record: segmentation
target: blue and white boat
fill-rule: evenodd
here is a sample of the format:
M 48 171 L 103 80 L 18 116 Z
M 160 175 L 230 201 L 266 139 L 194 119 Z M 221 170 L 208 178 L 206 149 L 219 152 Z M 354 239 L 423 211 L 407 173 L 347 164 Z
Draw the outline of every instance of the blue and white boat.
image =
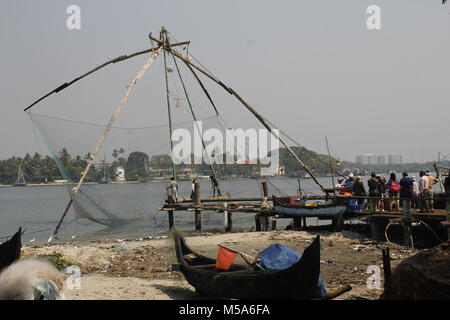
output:
M 273 196 L 273 200 L 274 210 L 277 214 L 282 215 L 286 217 L 310 217 L 327 218 L 331 218 L 336 217 L 343 214 L 347 209 L 347 205 L 343 204 L 333 203 L 310 203 L 301 202 L 293 204 L 280 202 L 280 200 Z

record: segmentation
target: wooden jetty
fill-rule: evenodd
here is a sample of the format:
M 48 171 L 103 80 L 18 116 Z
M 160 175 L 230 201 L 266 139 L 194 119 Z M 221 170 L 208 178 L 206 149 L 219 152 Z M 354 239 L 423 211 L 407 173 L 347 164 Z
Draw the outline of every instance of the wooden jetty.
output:
M 195 230 L 201 230 L 201 211 L 210 211 L 224 214 L 224 221 L 225 231 L 232 231 L 232 212 L 254 214 L 255 220 L 255 231 L 263 231 L 276 230 L 276 219 L 292 219 L 293 228 L 302 229 L 306 228 L 306 218 L 293 218 L 278 214 L 274 210 L 272 199 L 268 194 L 267 182 L 262 181 L 263 195 L 259 198 L 236 198 L 226 197 L 200 198 L 200 184 L 196 183 L 193 198 L 181 198 L 175 203 L 167 203 L 158 210 L 168 212 L 170 229 L 174 225 L 173 216 L 174 211 L 194 212 Z M 412 231 L 422 226 L 430 230 L 428 236 L 439 242 L 443 242 L 450 239 L 448 232 L 450 224 L 450 199 L 446 199 L 447 209 L 435 209 L 434 212 L 426 213 L 421 212 L 417 209 L 403 208 L 398 211 L 379 211 L 366 209 L 360 212 L 348 212 L 344 215 L 332 219 L 331 230 L 338 233 L 343 230 L 345 220 L 352 220 L 357 219 L 370 225 L 371 235 L 374 240 L 383 241 L 391 241 L 387 235 L 387 229 L 392 227 L 403 230 L 403 234 L 401 242 L 405 245 L 414 245 L 411 235 Z M 309 200 L 323 200 L 326 196 L 316 196 L 307 198 Z M 356 197 L 368 200 L 386 200 L 386 198 Z M 349 197 L 332 196 L 328 199 L 341 200 Z M 319 219 L 331 220 L 329 217 L 315 216 Z

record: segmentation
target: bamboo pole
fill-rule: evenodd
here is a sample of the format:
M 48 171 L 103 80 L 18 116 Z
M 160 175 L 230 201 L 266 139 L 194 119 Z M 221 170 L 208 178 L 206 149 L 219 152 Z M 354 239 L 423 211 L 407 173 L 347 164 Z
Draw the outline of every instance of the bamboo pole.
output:
M 332 162 L 331 157 L 329 146 L 328 140 L 327 137 L 325 137 L 327 149 L 328 155 L 329 157 L 330 169 L 332 183 L 331 186 L 333 189 L 334 185 L 334 176 L 333 171 L 334 171 Z M 337 191 L 333 190 L 333 194 L 336 194 L 336 192 Z
M 79 181 L 75 188 L 72 189 L 71 194 L 71 198 L 60 220 L 56 229 L 55 228 L 54 236 L 56 236 L 59 228 L 71 205 L 76 198 L 78 192 L 87 174 L 94 163 L 97 154 L 103 144 L 106 137 L 110 131 L 115 121 L 127 102 L 128 97 L 137 82 L 142 78 L 145 73 L 156 59 L 161 52 L 162 48 L 163 47 L 159 47 L 147 61 L 139 72 L 135 76 L 128 86 L 126 91 L 123 96 L 118 106 L 112 115 L 102 135 L 97 143 L 96 147 L 94 151 L 90 156 L 88 163 L 85 169 L 82 173 Z
M 171 159 L 172 157 L 173 148 L 172 133 L 172 121 L 171 110 L 169 92 L 168 74 L 167 67 L 167 61 L 166 52 L 164 49 L 164 73 L 165 77 L 166 93 L 167 108 L 168 112 L 169 132 L 170 147 L 171 153 Z M 176 181 L 176 167 L 175 163 L 172 158 L 172 180 Z M 163 28 L 161 31 L 161 36 L 163 37 L 165 45 L 166 45 L 167 40 L 166 36 L 166 32 Z
M 76 82 L 101 69 L 111 64 L 117 63 L 140 55 L 148 53 L 153 52 L 159 49 L 159 47 L 154 47 L 147 49 L 143 50 L 130 54 L 126 55 L 122 55 L 97 66 L 69 82 L 64 83 L 55 89 L 51 91 L 34 102 L 22 111 L 27 111 L 35 105 L 46 98 L 54 93 L 57 93 L 68 87 Z M 182 45 L 186 45 L 190 43 L 190 41 L 186 41 L 184 42 L 180 42 L 171 44 L 171 47 L 181 46 Z
M 194 187 L 194 204 L 195 204 L 197 208 L 195 210 L 195 230 L 201 230 L 201 212 L 200 208 L 199 208 L 201 204 L 200 195 L 200 184 L 199 182 L 195 182 Z

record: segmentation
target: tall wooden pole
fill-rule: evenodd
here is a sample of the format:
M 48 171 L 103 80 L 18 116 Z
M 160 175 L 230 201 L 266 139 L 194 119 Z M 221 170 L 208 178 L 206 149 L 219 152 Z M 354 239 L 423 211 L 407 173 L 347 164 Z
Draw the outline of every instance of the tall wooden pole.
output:
M 329 145 L 327 137 L 325 137 L 327 149 L 328 154 L 329 158 L 330 168 L 332 184 L 331 187 L 334 188 L 334 173 L 333 175 L 334 170 L 333 166 L 330 152 Z M 333 194 L 335 194 L 335 190 L 333 190 Z
M 172 130 L 172 124 L 171 109 L 170 102 L 169 89 L 168 76 L 167 63 L 166 50 L 164 50 L 164 71 L 165 77 L 166 93 L 166 97 L 168 114 L 169 130 L 170 148 L 172 163 L 172 180 L 176 181 L 176 168 L 172 153 L 173 151 Z M 161 30 L 161 36 L 164 46 L 168 44 L 167 37 L 166 33 L 168 32 L 162 27 Z
M 50 92 L 40 98 L 27 107 L 22 111 L 27 111 L 41 101 L 53 94 L 61 91 L 65 89 L 80 80 L 90 75 L 111 64 L 112 64 L 127 60 L 134 57 L 144 54 L 148 53 L 153 52 L 159 49 L 159 47 L 155 48 L 151 48 L 143 50 L 130 54 L 124 55 L 111 59 L 104 63 L 99 65 L 69 82 L 66 82 Z M 170 45 L 174 47 L 177 46 L 186 45 L 190 43 L 190 41 L 183 42 L 173 43 Z
M 194 204 L 197 208 L 195 210 L 195 230 L 201 230 L 201 211 L 198 207 L 201 205 L 200 194 L 200 184 L 199 182 L 195 182 L 194 187 Z

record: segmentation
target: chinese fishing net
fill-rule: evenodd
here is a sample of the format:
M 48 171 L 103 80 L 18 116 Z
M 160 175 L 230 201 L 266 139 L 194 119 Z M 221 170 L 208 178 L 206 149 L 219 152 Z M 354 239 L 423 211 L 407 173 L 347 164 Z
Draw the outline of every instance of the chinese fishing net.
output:
M 173 62 L 165 66 L 161 55 L 155 63 L 136 86 L 123 110 L 107 136 L 95 159 L 95 161 L 79 191 L 73 206 L 77 218 L 84 218 L 111 227 L 121 226 L 131 221 L 139 221 L 152 215 L 165 200 L 166 186 L 172 175 L 167 99 L 169 100 L 172 124 L 172 131 L 182 129 L 187 131 L 192 139 L 198 132 L 194 122 L 194 117 L 201 122 L 203 131 L 209 128 L 221 131 L 225 138 L 227 135 L 225 118 L 218 113 L 190 70 L 179 62 L 180 71 L 183 76 L 184 88 Z M 51 116 L 38 113 L 29 113 L 33 128 L 43 152 L 49 154 L 54 160 L 57 167 L 48 175 L 54 180 L 67 180 L 68 195 L 78 181 L 99 139 L 105 131 L 106 123 L 125 90 L 123 83 L 129 83 L 130 71 L 129 67 L 120 69 L 123 73 L 111 71 L 90 79 L 85 79 L 63 94 L 52 97 L 52 101 L 49 105 Z M 207 163 L 205 156 L 203 165 L 181 164 L 176 166 L 177 180 L 186 180 L 180 183 L 179 197 L 189 198 L 192 190 L 192 178 L 204 178 L 202 190 L 203 196 L 209 196 L 212 191 L 209 179 L 213 169 L 220 181 L 225 172 L 224 166 L 216 165 L 212 168 Z M 231 96 L 222 89 L 208 87 L 209 94 L 218 96 L 219 105 L 232 117 L 244 117 L 251 128 L 261 128 L 260 124 Z M 114 84 L 113 89 L 102 86 L 95 87 L 95 81 L 103 81 L 116 76 L 123 81 L 121 85 Z M 229 193 L 236 197 L 249 189 L 236 184 L 231 191 L 221 182 L 222 195 Z M 236 153 L 246 153 L 246 146 L 236 145 Z M 255 179 L 254 197 L 260 195 L 260 190 Z M 66 104 L 78 110 L 70 113 L 62 106 Z M 221 150 L 213 150 L 209 156 L 213 158 L 220 155 Z M 167 70 L 169 89 L 167 94 L 164 69 Z M 90 103 L 89 96 L 95 96 L 95 103 Z M 190 105 L 184 90 L 188 90 Z M 123 77 L 126 69 L 129 78 Z M 66 112 L 71 114 L 70 118 L 65 116 Z M 190 221 L 192 217 L 183 218 Z M 92 87 L 96 88 L 94 93 Z

